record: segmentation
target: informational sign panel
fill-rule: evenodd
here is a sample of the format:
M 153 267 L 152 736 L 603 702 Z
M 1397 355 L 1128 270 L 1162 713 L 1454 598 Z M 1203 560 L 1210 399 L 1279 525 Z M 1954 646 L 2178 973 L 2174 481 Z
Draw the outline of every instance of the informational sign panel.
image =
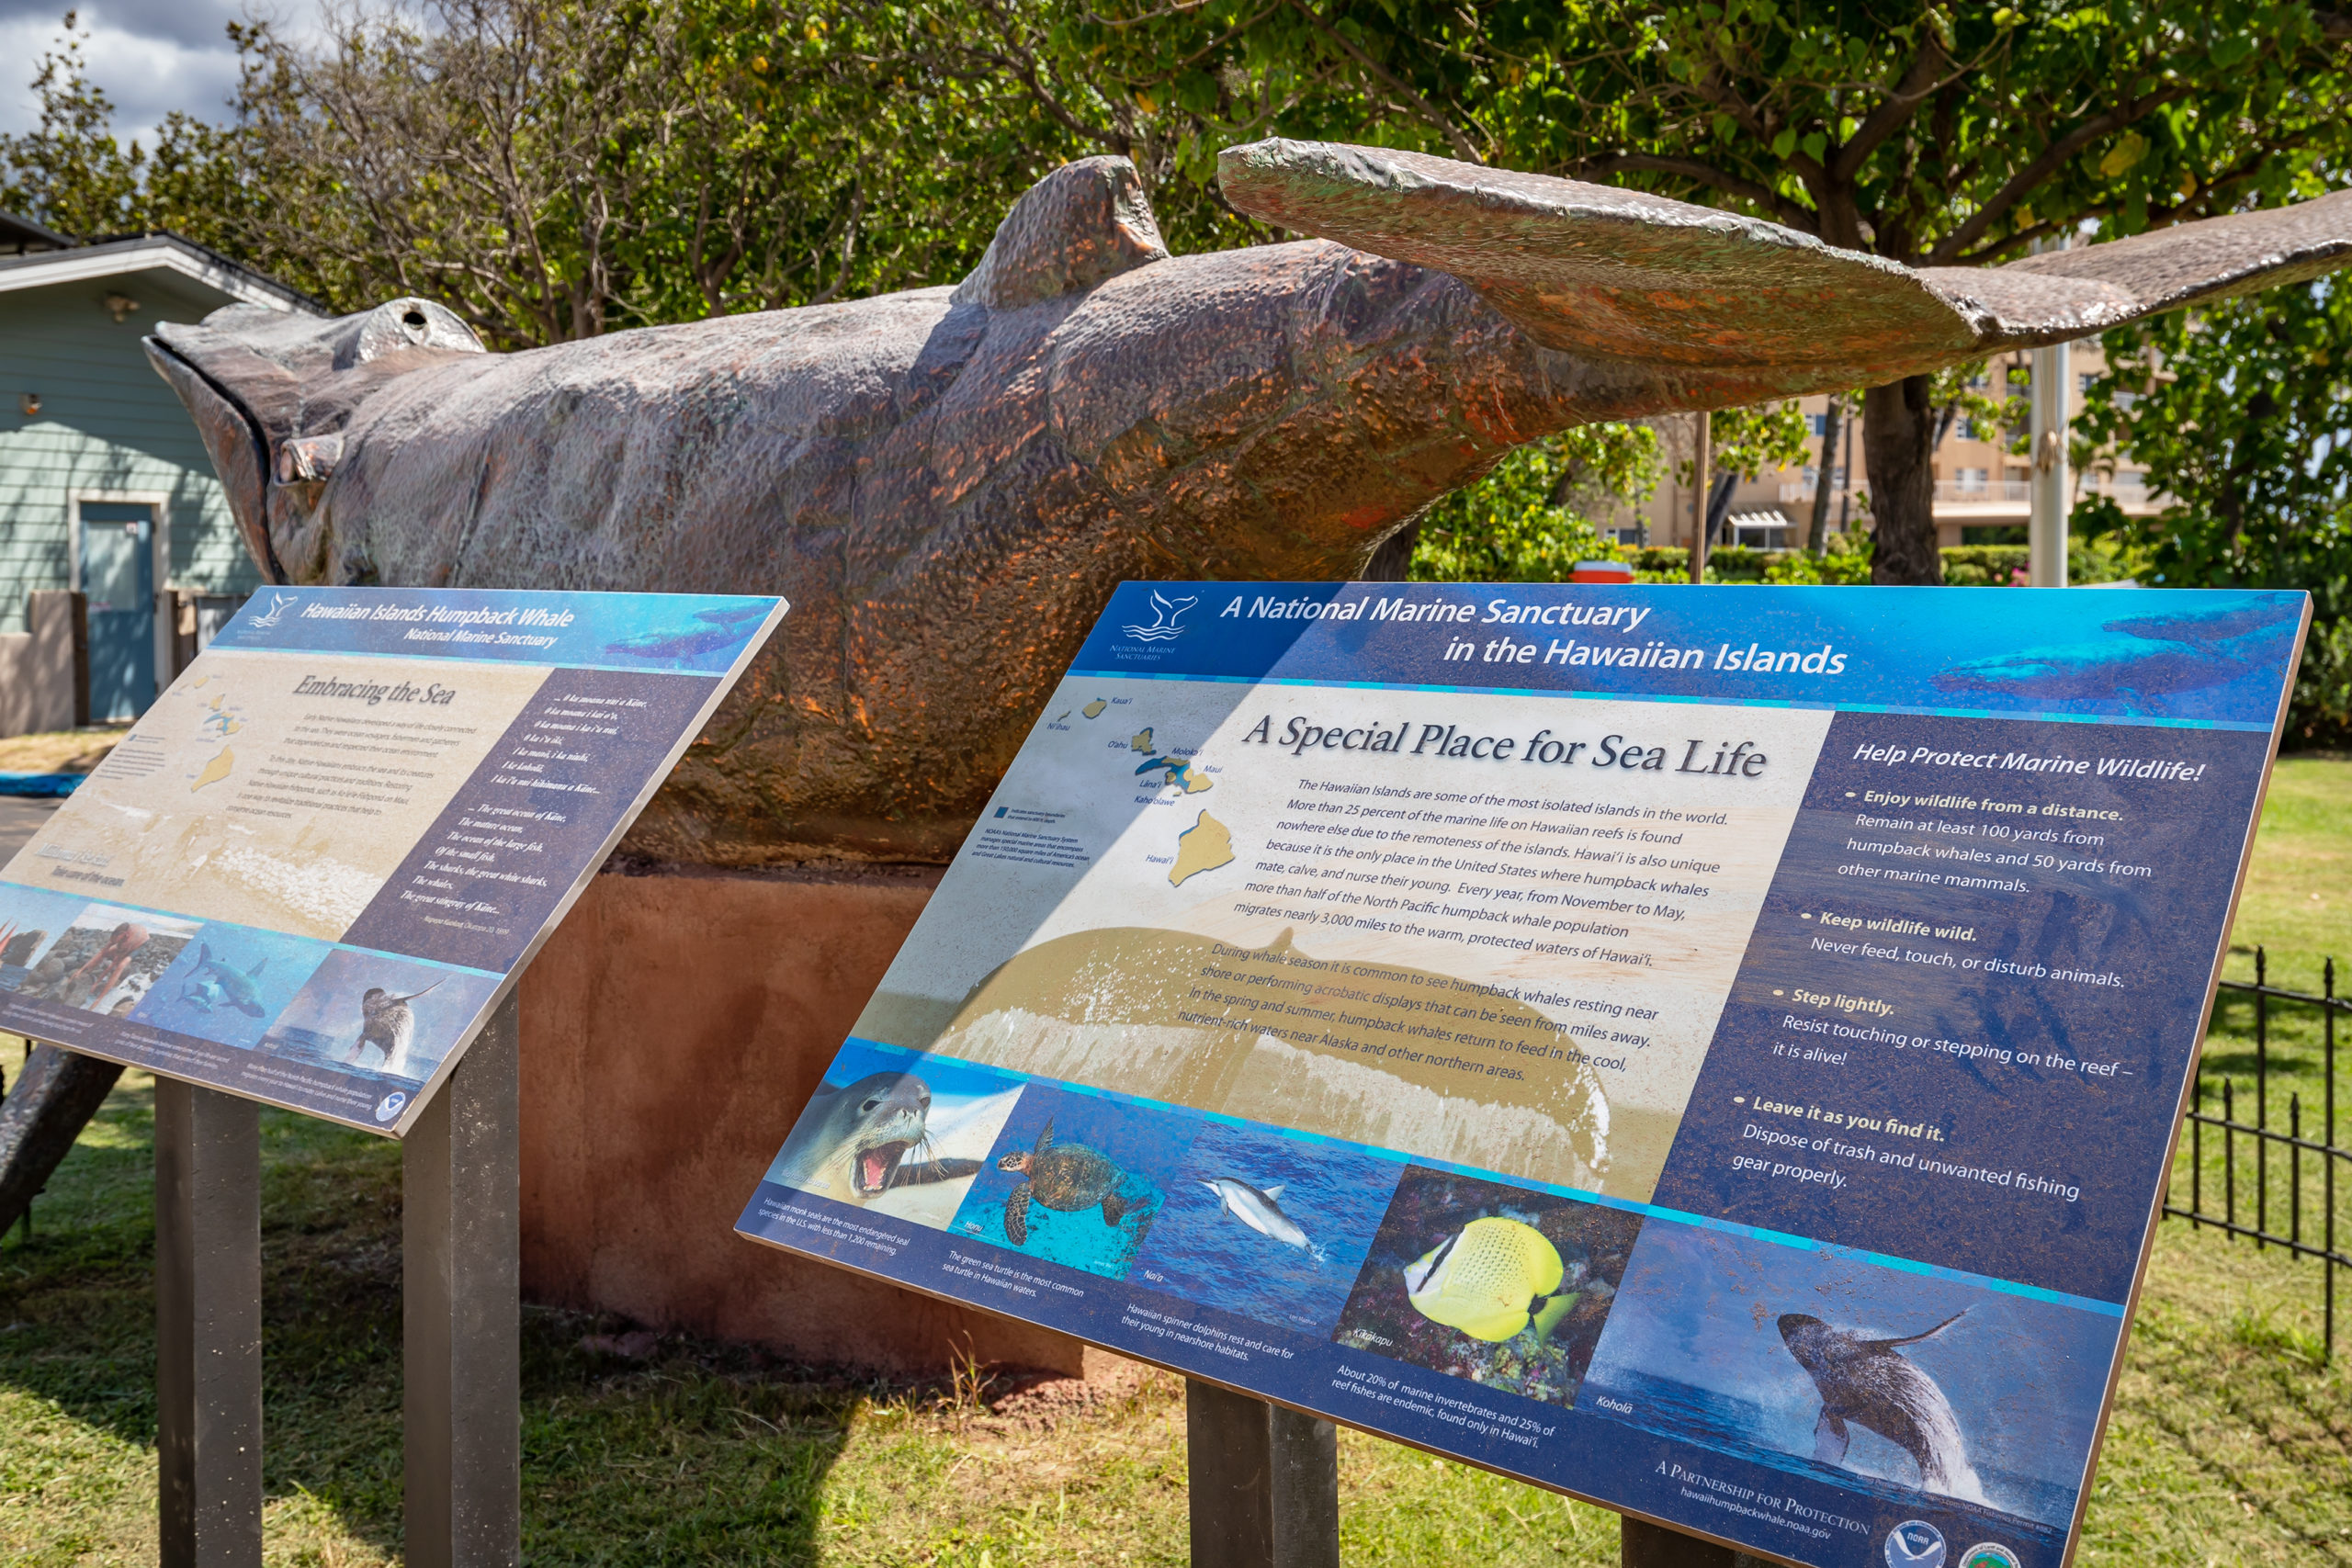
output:
M 2301 593 L 1229 583 L 1126 584 L 1084 647 L 741 1220 L 752 1238 L 989 1309 L 1689 1529 L 1821 1565 L 2057 1565 L 2069 1551 L 2308 610 Z
M 0 874 L 0 1029 L 368 1130 L 401 1135 L 786 610 L 777 598 L 302 587 L 260 592 L 155 703 Z

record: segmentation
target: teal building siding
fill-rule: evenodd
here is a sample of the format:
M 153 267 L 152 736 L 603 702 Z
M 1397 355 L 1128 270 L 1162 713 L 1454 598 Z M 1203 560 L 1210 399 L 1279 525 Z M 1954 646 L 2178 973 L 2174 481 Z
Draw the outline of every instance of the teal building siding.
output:
M 172 298 L 164 288 L 93 280 L 0 292 L 0 631 L 23 631 L 27 593 L 35 589 L 71 587 L 71 524 L 75 498 L 153 497 L 161 500 L 160 585 L 211 592 L 250 592 L 262 579 L 237 536 L 223 491 L 189 417 L 175 394 L 148 365 L 139 341 L 158 321 L 196 321 L 223 301 Z M 106 298 L 119 291 L 141 306 L 118 323 Z

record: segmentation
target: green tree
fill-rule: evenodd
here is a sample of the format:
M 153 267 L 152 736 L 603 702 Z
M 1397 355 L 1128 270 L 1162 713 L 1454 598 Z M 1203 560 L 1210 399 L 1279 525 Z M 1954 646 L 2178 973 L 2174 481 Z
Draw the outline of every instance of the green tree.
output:
M 2112 474 L 2120 461 L 2141 468 L 2166 504 L 2154 516 L 2132 517 L 2107 493 L 2086 497 L 2074 513 L 2075 527 L 2085 535 L 2113 536 L 2147 554 L 2146 580 L 2162 586 L 2305 589 L 2314 596 L 2314 622 L 2290 712 L 2290 733 L 2305 745 L 2352 741 L 2352 291 L 2339 278 L 2296 287 L 2107 333 L 2108 369 L 2091 386 L 2072 435 L 2076 463 Z
M 1645 423 L 1602 423 L 1579 428 L 1513 449 L 1484 479 L 1440 499 L 1420 518 L 1408 574 L 1413 581 L 1566 581 L 1580 560 L 1616 558 L 1616 546 L 1599 533 L 1621 508 L 1639 505 L 1654 491 L 1664 468 L 1657 431 Z
M 1168 165 L 1205 182 L 1216 146 L 1269 131 L 1412 147 L 1473 162 L 1630 185 L 1768 217 L 1833 243 L 1922 267 L 1995 264 L 2095 226 L 2102 237 L 2315 194 L 2345 147 L 2352 21 L 2298 0 L 2017 0 L 1996 6 L 1946 7 L 1913 0 L 1602 0 L 1550 7 L 1498 0 L 1111 0 L 1062 24 L 1064 49 L 1182 119 L 1155 129 Z M 1943 410 L 1923 375 L 1867 389 L 1861 408 L 1879 581 L 1936 581 L 1930 458 Z
M 113 104 L 87 76 L 84 51 L 87 35 L 73 11 L 65 12 L 59 39 L 38 62 L 31 85 L 41 112 L 33 130 L 0 137 L 0 206 L 69 235 L 88 239 L 167 228 L 206 243 L 220 245 L 249 202 L 228 152 L 235 135 L 176 111 L 164 118 L 153 151 L 113 135 Z
M 827 0 L 428 0 L 421 8 L 379 2 L 332 13 L 317 42 L 289 42 L 265 23 L 231 24 L 243 71 L 233 110 L 220 126 L 174 115 L 149 151 L 115 139 L 110 102 L 87 78 L 74 17 L 36 76 L 40 127 L 0 141 L 0 200 L 77 235 L 169 227 L 262 267 L 346 310 L 400 294 L 426 295 L 458 310 L 493 347 L 524 347 L 636 325 L 849 298 L 956 278 L 978 260 L 1005 208 L 1035 179 L 1086 145 L 1068 135 L 1019 80 L 978 71 L 936 39 L 949 31 L 937 7 L 872 7 Z

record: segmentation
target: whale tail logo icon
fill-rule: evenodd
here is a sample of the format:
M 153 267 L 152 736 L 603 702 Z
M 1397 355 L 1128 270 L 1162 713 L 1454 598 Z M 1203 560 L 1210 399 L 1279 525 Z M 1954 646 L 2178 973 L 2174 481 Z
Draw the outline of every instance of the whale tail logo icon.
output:
M 1120 628 L 1128 636 L 1142 641 L 1159 641 L 1173 639 L 1188 629 L 1176 624 L 1182 614 L 1198 602 L 1196 595 L 1172 601 L 1155 591 L 1150 597 L 1156 613 L 1153 621 L 1149 626 L 1130 625 Z
M 272 592 L 272 609 L 250 621 L 249 626 L 256 630 L 276 627 L 288 609 L 297 603 L 297 596 L 288 595 Z

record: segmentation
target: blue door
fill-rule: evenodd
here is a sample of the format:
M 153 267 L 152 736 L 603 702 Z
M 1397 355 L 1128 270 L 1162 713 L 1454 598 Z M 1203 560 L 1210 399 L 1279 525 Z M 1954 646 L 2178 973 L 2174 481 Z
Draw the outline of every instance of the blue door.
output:
M 153 701 L 155 653 L 153 555 L 154 508 L 145 503 L 84 502 L 80 504 L 80 586 L 87 599 L 90 713 L 94 722 L 136 718 Z

